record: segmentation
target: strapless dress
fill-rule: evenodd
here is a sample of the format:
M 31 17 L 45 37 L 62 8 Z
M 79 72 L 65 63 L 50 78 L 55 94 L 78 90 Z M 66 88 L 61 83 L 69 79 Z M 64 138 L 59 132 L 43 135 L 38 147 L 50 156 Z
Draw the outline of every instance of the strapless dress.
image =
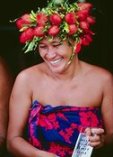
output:
M 29 115 L 27 125 L 27 140 L 35 147 L 41 150 L 51 152 L 61 157 L 71 157 L 79 132 L 83 131 L 85 128 L 90 127 L 97 127 L 102 128 L 103 126 L 103 122 L 100 107 L 87 107 L 65 106 L 61 106 L 61 105 L 54 107 L 50 105 L 46 105 L 44 106 L 40 104 L 37 100 L 33 102 L 29 112 Z

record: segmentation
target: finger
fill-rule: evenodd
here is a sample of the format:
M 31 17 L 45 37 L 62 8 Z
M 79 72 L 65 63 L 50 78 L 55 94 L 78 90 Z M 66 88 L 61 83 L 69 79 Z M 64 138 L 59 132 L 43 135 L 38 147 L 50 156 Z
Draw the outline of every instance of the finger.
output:
M 91 128 L 91 133 L 95 135 L 96 134 L 103 134 L 104 133 L 104 129 L 100 128 Z
M 89 145 L 94 146 L 92 147 L 98 148 L 102 147 L 104 144 L 104 136 L 103 135 L 99 136 L 101 135 L 93 135 L 95 136 L 90 136 L 89 139 Z
M 97 141 L 97 142 L 101 140 L 100 136 L 96 135 L 92 136 L 89 136 L 89 140 L 90 142 L 94 142 Z
M 101 147 L 102 145 L 103 144 L 99 141 L 94 141 L 96 142 L 89 142 L 89 145 L 93 147 Z
M 93 147 L 98 148 L 102 147 L 104 144 L 102 141 L 97 141 L 93 142 L 89 142 L 89 145 Z
M 91 136 L 91 128 L 87 128 L 86 127 L 85 132 L 87 136 Z

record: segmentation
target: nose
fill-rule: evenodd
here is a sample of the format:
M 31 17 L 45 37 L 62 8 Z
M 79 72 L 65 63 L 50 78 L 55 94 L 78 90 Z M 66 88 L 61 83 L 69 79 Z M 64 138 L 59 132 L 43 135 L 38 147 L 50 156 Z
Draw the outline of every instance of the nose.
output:
M 53 59 L 55 56 L 56 58 L 56 54 L 54 50 L 50 48 L 49 47 L 46 57 L 49 59 Z

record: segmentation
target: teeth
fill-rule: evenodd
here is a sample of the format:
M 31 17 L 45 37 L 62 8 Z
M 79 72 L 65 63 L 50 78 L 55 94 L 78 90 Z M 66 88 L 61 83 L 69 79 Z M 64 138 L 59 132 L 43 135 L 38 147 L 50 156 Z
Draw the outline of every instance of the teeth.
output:
M 60 57 L 60 59 L 52 61 L 50 61 L 51 64 L 55 64 L 59 63 L 62 59 Z

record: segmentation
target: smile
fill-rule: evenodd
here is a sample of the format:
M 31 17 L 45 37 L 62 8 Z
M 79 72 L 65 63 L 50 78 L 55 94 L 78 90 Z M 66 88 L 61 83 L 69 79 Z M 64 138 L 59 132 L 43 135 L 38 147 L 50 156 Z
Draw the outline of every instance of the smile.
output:
M 62 61 L 62 58 L 52 61 L 49 62 L 54 65 L 57 64 Z

